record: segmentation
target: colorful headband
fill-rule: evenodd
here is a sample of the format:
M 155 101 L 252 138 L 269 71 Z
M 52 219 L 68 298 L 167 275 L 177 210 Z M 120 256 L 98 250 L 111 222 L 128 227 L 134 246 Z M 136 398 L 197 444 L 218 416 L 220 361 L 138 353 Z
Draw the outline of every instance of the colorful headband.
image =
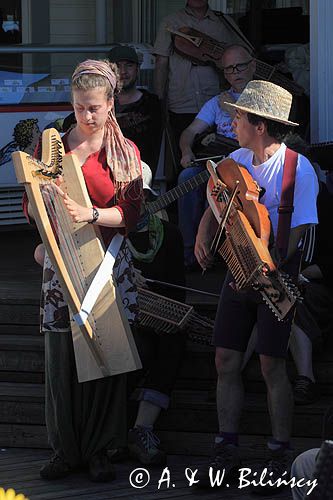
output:
M 112 90 L 114 90 L 116 86 L 117 82 L 116 76 L 109 65 L 105 62 L 100 60 L 86 60 L 79 64 L 75 70 L 72 76 L 72 80 L 73 82 L 83 74 L 93 74 L 100 75 L 106 78 L 109 82 L 111 86 Z

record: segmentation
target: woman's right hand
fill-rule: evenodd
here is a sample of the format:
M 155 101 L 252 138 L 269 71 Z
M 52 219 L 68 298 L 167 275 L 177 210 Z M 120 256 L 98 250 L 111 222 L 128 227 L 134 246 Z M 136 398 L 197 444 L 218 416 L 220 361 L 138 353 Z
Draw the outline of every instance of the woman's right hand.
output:
M 63 177 L 60 175 L 55 179 L 54 183 L 58 186 L 60 186 L 64 181 Z

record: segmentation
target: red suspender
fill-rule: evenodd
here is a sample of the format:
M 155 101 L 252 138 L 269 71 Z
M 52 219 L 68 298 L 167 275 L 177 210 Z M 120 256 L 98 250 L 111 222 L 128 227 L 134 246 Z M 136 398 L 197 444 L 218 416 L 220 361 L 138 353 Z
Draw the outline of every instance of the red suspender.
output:
M 294 195 L 295 179 L 298 156 L 298 153 L 286 147 L 285 160 L 283 169 L 282 188 L 280 203 L 278 210 L 279 215 L 278 220 L 278 227 L 277 231 L 276 244 L 281 260 L 284 260 L 287 254 L 292 214 L 294 210 L 293 202 L 294 200 Z

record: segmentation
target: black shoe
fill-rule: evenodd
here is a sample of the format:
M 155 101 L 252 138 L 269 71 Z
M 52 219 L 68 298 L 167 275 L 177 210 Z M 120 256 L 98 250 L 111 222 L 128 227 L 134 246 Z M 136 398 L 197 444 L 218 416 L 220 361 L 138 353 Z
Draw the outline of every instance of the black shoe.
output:
M 310 404 L 317 400 L 319 396 L 316 383 L 312 382 L 308 377 L 304 376 L 299 376 L 295 379 L 294 386 L 294 400 L 296 405 L 303 405 Z
M 111 463 L 117 463 L 122 462 L 128 459 L 129 455 L 129 453 L 128 448 L 124 446 L 124 447 L 115 448 L 108 450 L 107 451 L 108 458 Z
M 294 454 L 293 450 L 287 449 L 281 447 L 276 450 L 268 450 L 267 453 L 266 463 L 256 469 L 255 481 L 261 483 L 256 486 L 252 485 L 252 493 L 260 495 L 276 494 L 286 487 L 284 484 L 280 485 L 274 483 L 279 479 L 287 481 L 290 477 L 291 466 L 294 459 Z M 269 480 L 271 484 L 267 484 Z
M 216 443 L 214 447 L 214 453 L 207 465 L 199 468 L 199 473 L 196 478 L 200 481 L 194 485 L 200 488 L 212 488 L 216 486 L 224 486 L 233 479 L 238 476 L 241 463 L 238 447 L 232 444 L 220 442 L 222 443 Z M 219 485 L 215 479 L 218 479 L 218 474 L 221 480 L 223 479 L 222 484 Z
M 105 450 L 101 450 L 101 451 L 92 456 L 89 460 L 88 467 L 89 465 L 89 477 L 91 481 L 96 482 L 106 482 L 114 480 L 116 476 L 114 467 L 108 458 L 107 454 Z
M 147 465 L 162 465 L 166 463 L 166 453 L 159 447 L 160 441 L 158 437 L 150 430 L 144 427 L 139 426 L 130 430 L 128 434 L 128 448 L 131 456 L 136 459 L 142 464 Z
M 40 473 L 41 478 L 49 480 L 59 479 L 68 476 L 73 470 L 68 463 L 66 463 L 62 457 L 56 454 L 52 456 L 49 462 L 41 468 Z

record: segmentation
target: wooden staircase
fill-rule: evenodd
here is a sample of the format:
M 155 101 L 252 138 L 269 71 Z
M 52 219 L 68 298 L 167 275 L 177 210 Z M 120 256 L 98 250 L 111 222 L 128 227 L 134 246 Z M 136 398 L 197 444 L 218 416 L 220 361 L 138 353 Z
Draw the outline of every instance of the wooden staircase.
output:
M 8 237 L 1 249 L 0 269 L 1 273 L 0 294 L 0 448 L 13 447 L 48 448 L 44 417 L 44 351 L 43 338 L 39 332 L 39 294 L 41 271 L 32 261 L 32 253 L 38 239 L 33 230 L 14 233 L 6 233 Z M 206 455 L 210 454 L 214 435 L 218 430 L 216 410 L 213 396 L 216 380 L 213 349 L 189 343 L 181 372 L 174 391 L 170 409 L 162 414 L 158 422 L 157 430 L 167 451 L 173 454 Z M 270 425 L 266 407 L 265 392 L 257 359 L 253 358 L 248 365 L 244 374 L 248 394 L 241 424 L 242 442 L 246 456 L 256 458 L 261 455 L 270 432 Z M 331 349 L 315 361 L 315 369 L 322 395 L 318 403 L 295 408 L 293 442 L 297 451 L 320 445 L 322 418 L 326 408 L 331 404 L 333 389 L 333 357 Z M 211 302 L 201 305 L 201 311 L 211 315 L 215 306 Z M 290 361 L 290 373 L 293 378 L 293 367 Z M 189 281 L 194 279 L 192 274 Z

